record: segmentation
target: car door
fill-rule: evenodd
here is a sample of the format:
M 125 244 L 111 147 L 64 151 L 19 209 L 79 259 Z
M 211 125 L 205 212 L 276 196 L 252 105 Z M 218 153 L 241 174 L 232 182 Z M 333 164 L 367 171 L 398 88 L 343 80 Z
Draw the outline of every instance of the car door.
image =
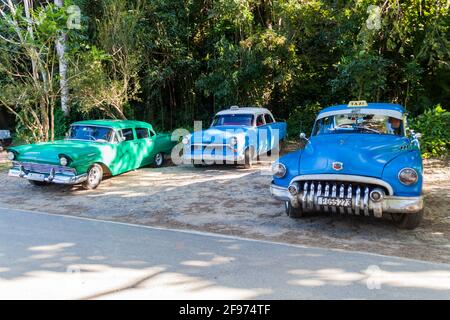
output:
M 267 130 L 267 143 L 266 148 L 267 146 L 267 151 L 274 149 L 276 144 L 276 139 L 280 132 L 276 132 L 277 128 L 278 130 L 276 123 L 271 114 L 265 112 L 264 116 Z
M 132 170 L 136 168 L 138 163 L 136 155 L 139 153 L 139 144 L 135 138 L 135 133 L 133 128 L 125 128 L 118 131 L 119 136 L 121 140 L 117 147 L 117 151 L 118 159 L 116 162 L 116 170 L 117 174 Z
M 257 154 L 261 154 L 266 151 L 267 151 L 268 145 L 267 146 L 268 140 L 268 130 L 265 122 L 264 115 L 265 114 L 258 114 L 256 118 L 256 123 L 257 143 Z
M 151 164 L 155 155 L 153 151 L 154 151 L 155 141 L 154 137 L 154 133 L 148 128 L 142 127 L 144 128 L 135 128 L 136 133 L 136 137 L 139 148 L 137 154 L 136 153 L 137 166 L 140 167 Z

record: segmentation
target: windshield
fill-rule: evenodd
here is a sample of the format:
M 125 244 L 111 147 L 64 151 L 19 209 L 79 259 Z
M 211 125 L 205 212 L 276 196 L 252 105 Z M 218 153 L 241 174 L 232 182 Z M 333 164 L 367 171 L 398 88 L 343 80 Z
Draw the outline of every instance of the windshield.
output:
M 99 142 L 110 142 L 113 132 L 111 128 L 92 126 L 87 126 L 75 125 L 70 127 L 68 139 L 79 140 L 85 140 Z
M 347 114 L 335 115 L 322 118 L 316 121 L 313 131 L 313 136 L 322 134 L 347 133 L 381 134 L 396 135 L 398 136 L 403 135 L 403 120 L 383 115 L 365 114 L 352 114 Z
M 212 125 L 213 126 L 236 126 L 234 125 L 241 126 L 252 126 L 253 124 L 253 115 L 249 114 L 227 114 L 223 115 L 217 115 L 214 119 Z

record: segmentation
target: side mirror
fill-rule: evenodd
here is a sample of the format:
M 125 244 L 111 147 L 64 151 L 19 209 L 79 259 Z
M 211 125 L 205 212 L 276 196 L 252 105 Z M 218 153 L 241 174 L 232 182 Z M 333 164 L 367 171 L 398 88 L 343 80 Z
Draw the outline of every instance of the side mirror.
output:
M 300 138 L 300 140 L 304 140 L 308 141 L 308 138 L 307 138 L 305 133 L 301 132 L 299 136 Z
M 410 134 L 413 139 L 418 139 L 422 138 L 422 134 L 417 132 L 417 133 L 413 130 L 412 129 L 408 129 L 408 133 Z

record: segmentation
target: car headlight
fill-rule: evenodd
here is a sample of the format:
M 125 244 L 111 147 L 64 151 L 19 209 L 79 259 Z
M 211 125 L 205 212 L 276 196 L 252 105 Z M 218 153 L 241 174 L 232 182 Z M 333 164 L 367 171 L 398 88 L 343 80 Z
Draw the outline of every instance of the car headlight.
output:
M 10 151 L 10 152 L 7 153 L 7 158 L 11 161 L 15 159 L 15 155 L 14 153 Z
M 182 143 L 186 145 L 188 144 L 190 139 L 187 137 L 185 137 L 182 139 Z
M 68 160 L 66 157 L 62 157 L 61 156 L 60 161 L 61 166 L 67 166 L 69 161 Z
M 279 163 L 274 163 L 272 166 L 272 173 L 275 177 L 280 178 L 284 177 L 287 171 L 286 167 L 283 164 Z
M 230 139 L 230 144 L 233 146 L 237 145 L 238 141 L 237 137 L 233 137 L 231 138 Z
M 398 176 L 399 181 L 403 184 L 408 186 L 413 184 L 416 183 L 418 179 L 418 175 L 417 171 L 411 168 L 405 168 L 401 170 L 400 169 Z

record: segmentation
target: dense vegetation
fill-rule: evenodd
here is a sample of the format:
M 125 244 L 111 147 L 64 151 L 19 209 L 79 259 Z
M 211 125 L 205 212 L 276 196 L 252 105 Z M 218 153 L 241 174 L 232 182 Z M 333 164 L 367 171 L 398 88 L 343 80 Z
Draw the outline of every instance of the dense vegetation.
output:
M 266 106 L 279 118 L 288 120 L 291 135 L 309 130 L 315 113 L 323 106 L 361 99 L 402 103 L 417 118 L 413 123 L 418 130 L 431 131 L 435 124 L 442 129 L 434 131 L 423 143 L 429 155 L 447 154 L 450 143 L 448 135 L 449 119 L 446 109 L 450 101 L 450 53 L 449 6 L 447 0 L 351 0 L 66 0 L 60 9 L 50 1 L 35 1 L 29 18 L 25 5 L 15 6 L 16 12 L 3 3 L 3 15 L 0 24 L 0 105 L 16 115 L 18 132 L 26 139 L 47 140 L 59 135 L 65 130 L 64 125 L 75 119 L 98 117 L 145 119 L 163 130 L 192 126 L 193 120 L 208 121 L 217 110 L 233 104 Z M 61 92 L 58 82 L 58 57 L 54 46 L 63 32 L 65 38 L 68 80 L 70 115 L 65 118 L 59 108 Z M 68 28 L 66 21 L 73 18 L 69 5 L 77 5 L 81 10 L 81 28 Z

